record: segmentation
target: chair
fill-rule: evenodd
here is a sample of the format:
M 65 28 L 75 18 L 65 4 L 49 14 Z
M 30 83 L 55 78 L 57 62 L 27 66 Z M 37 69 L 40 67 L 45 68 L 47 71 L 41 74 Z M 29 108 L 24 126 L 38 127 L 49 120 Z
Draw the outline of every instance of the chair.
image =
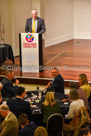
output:
M 64 120 L 62 115 L 58 113 L 53 113 L 55 114 L 50 115 L 47 120 L 46 127 L 46 128 L 48 132 L 48 136 L 63 136 L 63 126 Z
M 86 127 L 90 122 L 90 116 L 89 115 L 86 107 L 81 107 L 76 113 L 75 115 L 69 124 L 65 124 L 64 122 L 64 132 L 66 132 L 65 135 L 68 136 L 78 136 L 78 135 L 80 128 L 84 127 L 85 126 Z

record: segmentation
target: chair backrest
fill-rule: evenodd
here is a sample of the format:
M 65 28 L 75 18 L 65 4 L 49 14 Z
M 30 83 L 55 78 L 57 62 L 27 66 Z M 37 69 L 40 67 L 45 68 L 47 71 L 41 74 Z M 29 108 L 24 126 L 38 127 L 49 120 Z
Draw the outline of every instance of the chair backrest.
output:
M 63 126 L 64 120 L 62 115 L 58 113 L 53 113 L 55 114 L 50 115 L 48 119 L 47 120 L 46 128 L 48 132 L 49 136 L 63 136 Z

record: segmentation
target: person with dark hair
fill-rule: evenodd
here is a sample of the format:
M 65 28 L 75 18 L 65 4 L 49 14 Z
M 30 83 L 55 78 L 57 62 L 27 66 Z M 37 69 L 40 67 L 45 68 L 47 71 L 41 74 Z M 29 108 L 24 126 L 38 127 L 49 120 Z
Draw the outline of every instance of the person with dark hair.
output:
M 14 78 L 14 72 L 11 70 L 9 70 L 5 72 L 6 77 L 3 78 L 1 82 L 3 86 L 1 91 L 3 99 L 4 98 L 10 98 L 15 97 L 17 88 L 18 88 L 19 81 L 17 78 L 15 81 L 15 87 L 12 83 L 12 79 Z
M 0 136 L 18 136 L 18 134 L 19 126 L 18 121 L 16 117 L 10 110 L 8 106 L 9 105 L 3 104 L 1 104 L 0 107 L 0 114 L 4 119 L 0 125 Z
M 52 69 L 52 75 L 54 79 L 53 80 L 49 82 L 45 88 L 48 92 L 49 91 L 53 90 L 57 93 L 63 93 L 64 95 L 64 79 L 63 78 L 59 73 L 58 69 L 55 67 Z
M 21 127 L 21 129 L 19 131 L 19 136 L 34 136 L 34 132 L 37 127 L 37 125 L 32 121 L 33 122 L 29 122 L 28 117 L 26 114 L 21 114 L 19 117 L 19 124 Z
M 30 32 L 31 33 L 36 33 L 43 34 L 45 31 L 45 27 L 44 20 L 42 18 L 38 17 L 37 16 L 37 10 L 35 9 L 33 9 L 31 13 L 32 17 L 27 19 L 25 29 L 26 33 Z
M 29 102 L 25 101 L 24 102 L 24 98 L 26 94 L 25 88 L 23 87 L 18 87 L 18 89 L 16 91 L 16 98 L 7 100 L 7 104 L 12 112 L 16 115 L 17 118 L 19 118 L 19 115 L 22 114 L 27 114 L 29 120 L 31 120 L 31 108 Z
M 78 136 L 91 136 L 91 135 L 90 131 L 86 128 L 81 128 L 79 132 Z
M 79 77 L 79 83 L 80 87 L 85 93 L 88 99 L 90 97 L 91 93 L 91 87 L 88 83 L 88 80 L 86 74 L 80 74 Z

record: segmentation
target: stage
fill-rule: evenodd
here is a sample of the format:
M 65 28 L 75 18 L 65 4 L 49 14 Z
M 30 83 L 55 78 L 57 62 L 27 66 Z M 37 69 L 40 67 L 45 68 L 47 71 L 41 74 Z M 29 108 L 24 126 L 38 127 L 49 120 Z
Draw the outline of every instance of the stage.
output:
M 45 48 L 44 46 L 43 51 L 43 68 L 42 66 L 43 72 L 37 73 L 24 73 L 20 72 L 20 57 L 18 56 L 14 58 L 15 60 L 15 64 L 13 64 L 10 60 L 6 60 L 1 67 L 0 76 L 1 78 L 3 75 L 5 70 L 7 69 L 11 69 L 15 71 L 15 76 L 22 79 L 26 80 L 25 82 L 35 83 L 34 80 L 36 80 L 41 84 L 45 84 L 50 80 L 52 79 L 51 72 L 52 67 L 58 67 L 59 71 L 59 72 L 63 77 L 66 83 L 67 82 L 74 81 L 78 81 L 78 78 L 79 74 L 84 73 L 87 75 L 89 83 L 90 81 L 91 83 L 91 40 L 84 40 L 74 39 L 76 40 L 71 40 L 61 43 Z M 30 79 L 31 79 L 31 81 L 27 81 Z

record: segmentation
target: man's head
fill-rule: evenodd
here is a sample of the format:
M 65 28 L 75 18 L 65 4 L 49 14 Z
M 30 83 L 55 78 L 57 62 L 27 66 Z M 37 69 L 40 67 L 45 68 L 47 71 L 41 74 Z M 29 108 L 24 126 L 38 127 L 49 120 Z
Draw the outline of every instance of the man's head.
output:
M 5 72 L 5 75 L 9 78 L 7 79 L 12 80 L 14 77 L 14 72 L 11 70 L 9 70 Z
M 26 94 L 25 88 L 20 86 L 20 88 L 19 86 L 17 90 L 16 91 L 16 95 L 24 99 L 24 98 Z
M 1 104 L 0 107 L 0 112 L 1 116 L 5 118 L 9 113 L 10 112 L 9 108 L 7 104 Z
M 37 13 L 36 9 L 33 9 L 32 12 L 32 18 L 35 19 L 37 18 Z
M 19 117 L 19 123 L 22 128 L 27 125 L 28 125 L 29 122 L 28 117 L 26 114 L 21 114 Z
M 55 78 L 58 74 L 59 73 L 57 68 L 55 66 L 52 70 L 52 76 Z

